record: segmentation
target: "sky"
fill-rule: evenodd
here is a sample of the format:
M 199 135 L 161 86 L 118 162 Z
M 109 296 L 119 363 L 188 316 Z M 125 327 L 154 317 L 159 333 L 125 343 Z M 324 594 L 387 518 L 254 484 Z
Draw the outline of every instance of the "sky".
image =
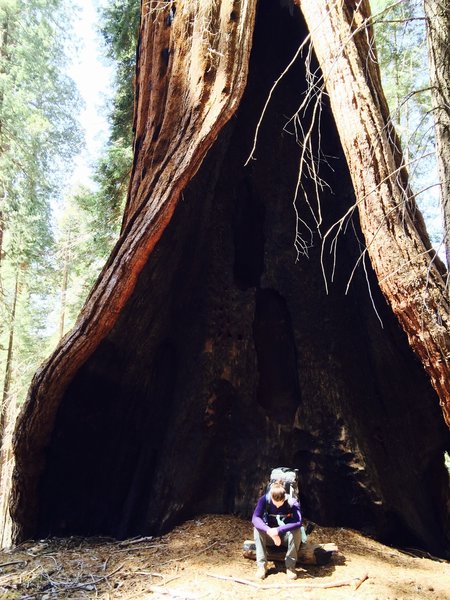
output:
M 97 9 L 106 4 L 107 0 L 74 0 L 73 4 L 78 7 L 78 17 L 74 21 L 75 35 L 80 39 L 78 52 L 73 56 L 73 62 L 68 74 L 73 78 L 84 101 L 84 108 L 81 112 L 79 119 L 85 134 L 85 148 L 77 159 L 74 173 L 72 177 L 72 184 L 82 183 L 91 184 L 92 166 L 99 157 L 102 149 L 108 138 L 109 130 L 105 107 L 107 99 L 112 95 L 111 86 L 113 70 L 102 55 L 102 42 L 101 35 L 97 30 L 99 25 Z

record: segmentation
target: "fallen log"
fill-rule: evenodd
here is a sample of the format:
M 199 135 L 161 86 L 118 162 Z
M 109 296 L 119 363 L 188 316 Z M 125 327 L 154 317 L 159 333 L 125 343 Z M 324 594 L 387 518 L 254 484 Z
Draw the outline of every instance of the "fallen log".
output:
M 297 562 L 297 564 L 324 565 L 329 563 L 333 555 L 338 549 L 336 545 L 332 543 L 322 544 L 305 543 L 300 546 Z M 270 561 L 284 561 L 286 550 L 285 546 L 275 547 L 277 546 L 267 546 L 267 559 Z M 256 560 L 256 548 L 254 540 L 245 540 L 243 546 L 243 553 L 244 557 L 252 560 Z

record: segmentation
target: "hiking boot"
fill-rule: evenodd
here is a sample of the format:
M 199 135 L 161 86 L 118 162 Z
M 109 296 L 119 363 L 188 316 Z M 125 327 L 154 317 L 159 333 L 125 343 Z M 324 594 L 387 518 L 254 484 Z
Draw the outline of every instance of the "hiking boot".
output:
M 304 525 L 306 535 L 309 535 L 314 531 L 315 527 L 315 523 L 311 522 L 307 522 L 305 526 Z
M 261 566 L 257 568 L 256 574 L 256 578 L 260 579 L 262 580 L 266 578 L 267 572 L 266 568 L 265 566 Z
M 287 577 L 291 580 L 296 580 L 298 576 L 296 570 L 293 568 L 287 568 L 286 571 Z

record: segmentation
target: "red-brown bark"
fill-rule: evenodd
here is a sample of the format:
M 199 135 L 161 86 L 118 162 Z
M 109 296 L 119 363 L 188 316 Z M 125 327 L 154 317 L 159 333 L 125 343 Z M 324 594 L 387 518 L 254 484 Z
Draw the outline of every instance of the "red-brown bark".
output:
M 406 393 L 396 387 L 402 402 L 395 403 L 384 379 L 398 386 L 398 374 L 388 354 L 399 347 L 398 364 L 414 370 L 414 380 L 429 403 L 434 393 L 420 379 L 390 314 L 389 336 L 382 337 L 364 311 L 363 327 L 350 330 L 349 308 L 339 296 L 328 299 L 312 274 L 312 262 L 293 275 L 284 265 L 288 254 L 281 210 L 290 191 L 276 170 L 292 176 L 296 159 L 274 121 L 269 130 L 285 163 L 285 171 L 266 162 L 254 181 L 248 172 L 242 173 L 242 147 L 251 135 L 237 136 L 223 168 L 227 184 L 239 172 L 234 188 L 217 183 L 220 160 L 228 151 L 226 135 L 212 148 L 211 175 L 199 166 L 239 103 L 245 87 L 257 1 L 193 1 L 167 3 L 162 11 L 151 9 L 160 3 L 144 3 L 137 65 L 134 163 L 121 237 L 72 331 L 36 375 L 18 425 L 14 442 L 16 457 L 12 509 L 18 540 L 40 531 L 99 531 L 97 516 L 109 534 L 120 519 L 124 535 L 135 526 L 152 528 L 157 496 L 159 529 L 192 507 L 192 484 L 213 471 L 211 461 L 226 463 L 223 454 L 247 457 L 244 472 L 254 471 L 253 458 L 261 471 L 270 456 L 269 449 L 307 457 L 312 496 L 324 500 L 318 507 L 327 519 L 348 505 L 347 497 L 337 509 L 326 502 L 335 495 L 323 491 L 334 479 L 321 476 L 341 465 L 349 496 L 360 498 L 360 513 L 368 505 L 376 522 L 394 510 L 407 513 L 405 521 L 427 545 L 442 549 L 439 518 L 429 509 L 443 486 L 435 482 L 432 494 L 416 485 L 435 468 L 436 455 L 442 463 L 442 430 L 421 455 L 419 474 L 412 483 L 404 477 L 411 497 L 399 494 L 396 469 L 384 469 L 384 446 L 393 443 L 387 427 L 403 413 Z M 412 344 L 435 352 L 434 346 L 420 344 L 423 327 L 414 332 L 421 306 L 416 301 L 425 275 L 430 274 L 434 302 L 440 302 L 439 272 L 430 264 L 426 236 L 410 202 L 406 203 L 404 228 L 394 208 L 403 198 L 399 185 L 388 176 L 401 164 L 383 130 L 387 118 L 383 101 L 374 105 L 380 91 L 377 71 L 363 69 L 361 37 L 350 35 L 349 14 L 334 6 L 331 16 L 328 2 L 302 2 L 302 8 L 308 18 L 354 182 L 367 243 L 383 289 L 408 332 Z M 354 345 L 364 349 L 366 331 L 371 355 L 363 370 L 375 381 L 371 389 L 351 374 Z M 386 437 L 379 450 L 359 396 L 362 390 L 381 409 L 374 431 Z M 67 527 L 52 516 L 52 494 L 61 493 L 58 475 L 64 473 L 81 502 L 69 492 L 57 506 Z M 96 466 L 102 483 L 95 482 L 95 493 L 80 486 L 95 459 L 91 447 L 103 455 Z M 231 405 L 252 435 L 250 443 L 228 428 Z M 257 75 L 240 126 L 255 116 L 253 101 L 260 93 Z M 79 480 L 66 471 L 65 433 L 75 440 L 69 452 Z M 428 440 L 442 423 L 431 410 L 424 428 Z M 228 496 L 239 505 L 240 472 L 229 483 Z M 189 193 L 193 208 L 183 224 L 181 193 Z M 176 314 L 194 338 L 195 355 L 178 324 L 171 321 Z M 110 459 L 104 447 L 111 448 L 122 467 L 109 478 Z M 217 506 L 220 489 L 209 491 L 203 507 Z M 381 243 L 385 223 L 393 232 L 388 253 Z M 88 423 L 86 447 L 79 448 L 85 462 L 80 465 L 76 447 Z M 256 65 L 260 76 L 270 59 L 261 49 Z M 170 475 L 181 471 L 188 459 L 192 470 L 174 482 Z M 123 432 L 115 431 L 123 410 L 130 419 Z M 211 240 L 207 227 L 214 228 L 213 258 L 205 259 Z M 133 432 L 139 431 L 141 447 L 132 454 Z M 399 283 L 400 256 L 410 269 Z M 46 460 L 48 490 L 39 487 Z M 247 242 L 249 230 L 258 249 L 256 258 Z M 328 35 L 346 38 L 344 53 L 340 41 L 324 40 Z M 105 497 L 114 506 L 103 521 Z M 178 280 L 186 294 L 173 299 Z M 178 360 L 181 382 L 171 374 Z M 185 252 L 201 266 L 183 262 Z M 436 380 L 446 371 L 429 368 Z M 202 213 L 204 196 L 213 208 Z M 305 396 L 302 425 L 299 396 Z M 311 327 L 309 307 L 319 330 Z M 53 432 L 59 404 L 59 429 Z M 156 474 L 156 481 L 148 482 L 148 471 Z M 130 391 L 137 417 L 129 407 Z M 422 409 L 415 397 L 416 418 Z M 292 87 L 284 91 L 283 102 L 288 98 Z M 182 311 L 187 296 L 190 310 Z M 286 109 L 280 103 L 276 117 Z M 352 195 L 343 191 L 343 203 Z M 375 190 L 380 183 L 385 197 Z M 74 413 L 81 423 L 71 423 Z M 233 455 L 240 444 L 242 455 Z M 404 440 L 416 431 L 412 426 Z
M 370 23 L 370 6 L 368 1 L 320 2 L 313 0 L 301 0 L 300 5 L 310 30 L 314 48 L 321 66 L 325 83 L 354 185 L 362 230 L 365 237 L 367 250 L 382 290 L 408 336 L 411 346 L 420 358 L 439 396 L 445 420 L 450 428 L 450 309 L 446 291 L 443 265 L 433 251 L 420 213 L 415 204 L 399 150 L 399 144 L 392 129 L 373 48 L 373 38 Z
M 176 8 L 181 13 L 170 23 L 169 10 L 175 3 L 168 2 L 164 10 L 156 9 L 161 3 L 143 2 L 136 83 L 135 134 L 135 156 L 122 234 L 84 307 L 74 328 L 62 341 L 50 359 L 36 373 L 29 396 L 19 419 L 15 435 L 16 467 L 12 502 L 17 520 L 30 524 L 36 515 L 36 488 L 43 463 L 43 452 L 52 429 L 59 401 L 72 377 L 111 329 L 135 286 L 138 276 L 170 220 L 183 188 L 196 172 L 205 154 L 226 122 L 236 110 L 245 87 L 256 6 L 256 0 L 202 0 L 202 2 L 187 2 Z M 24 448 L 34 448 L 32 461 Z

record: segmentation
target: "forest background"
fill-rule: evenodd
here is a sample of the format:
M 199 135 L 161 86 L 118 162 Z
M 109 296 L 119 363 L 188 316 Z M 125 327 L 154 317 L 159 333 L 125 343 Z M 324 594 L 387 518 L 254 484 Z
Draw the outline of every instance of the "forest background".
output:
M 0 346 L 1 434 L 7 444 L 4 434 L 8 423 L 11 428 L 18 410 L 25 399 L 32 376 L 65 333 L 70 330 L 88 294 L 119 235 L 132 159 L 133 82 L 140 7 L 140 0 L 109 0 L 98 13 L 98 28 L 104 44 L 105 59 L 113 65 L 115 74 L 111 98 L 104 104 L 110 127 L 108 140 L 93 170 L 92 178 L 74 186 L 71 177 L 77 157 L 86 150 L 79 118 L 82 107 L 79 91 L 67 73 L 78 42 L 75 37 L 76 10 L 69 0 L 0 0 Z M 425 218 L 434 247 L 445 259 L 443 230 L 436 159 L 433 115 L 429 76 L 426 22 L 422 0 L 372 0 L 378 60 L 394 126 L 400 136 L 416 199 Z

